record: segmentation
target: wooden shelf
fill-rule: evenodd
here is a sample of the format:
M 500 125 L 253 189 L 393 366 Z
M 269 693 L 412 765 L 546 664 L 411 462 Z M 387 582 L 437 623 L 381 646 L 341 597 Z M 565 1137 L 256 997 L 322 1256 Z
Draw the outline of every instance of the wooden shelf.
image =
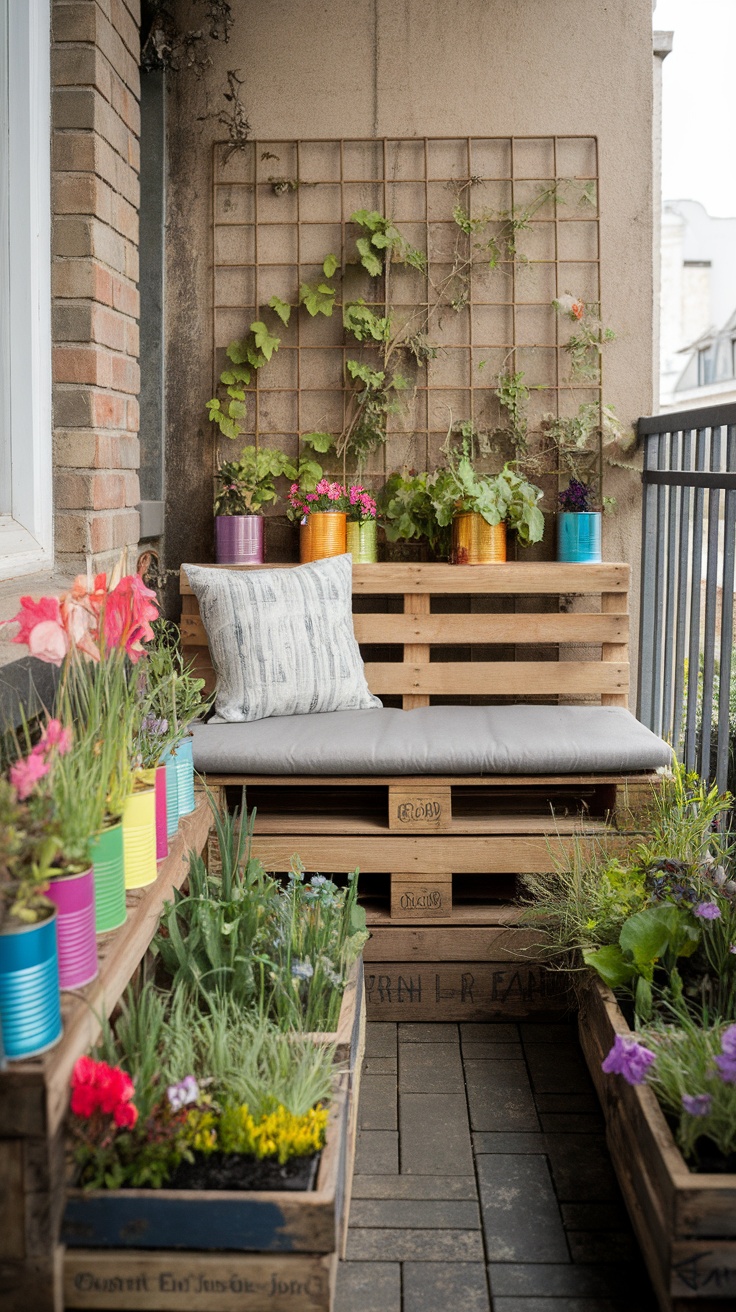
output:
M 170 841 L 169 855 L 160 865 L 156 881 L 147 887 L 129 892 L 127 896 L 128 918 L 122 928 L 98 938 L 100 969 L 97 978 L 83 989 L 62 994 L 63 1036 L 59 1043 L 43 1057 L 12 1063 L 0 1075 L 0 1137 L 53 1137 L 65 1114 L 68 1102 L 70 1077 L 76 1060 L 95 1043 L 101 1032 L 101 1017 L 109 1017 L 146 951 L 156 931 L 164 904 L 183 883 L 188 873 L 190 851 L 202 852 L 212 823 L 208 802 L 202 797 L 192 813 L 181 820 L 177 833 Z

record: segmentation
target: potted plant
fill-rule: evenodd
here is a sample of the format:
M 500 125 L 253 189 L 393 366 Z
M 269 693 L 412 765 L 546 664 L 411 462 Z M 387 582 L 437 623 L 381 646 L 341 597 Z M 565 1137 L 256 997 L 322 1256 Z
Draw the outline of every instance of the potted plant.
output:
M 406 467 L 389 475 L 380 497 L 380 513 L 388 542 L 415 541 L 436 559 L 448 559 L 452 532 L 449 527 L 438 523 L 432 499 L 433 482 L 434 476 L 425 471 L 418 473 Z
M 237 460 L 223 462 L 217 474 L 217 490 L 214 509 L 215 519 L 216 559 L 219 564 L 263 564 L 264 551 L 263 532 L 263 508 L 277 499 L 275 479 L 283 474 L 293 479 L 297 472 L 295 464 L 282 450 L 246 445 Z
M 601 511 L 595 505 L 593 486 L 572 476 L 567 487 L 559 493 L 558 540 L 557 560 L 561 562 L 576 563 L 601 563 Z
M 57 1042 L 62 1033 L 57 938 L 57 908 L 44 896 L 61 844 L 50 797 L 35 790 L 33 776 L 46 764 L 40 751 L 25 770 L 19 761 L 11 769 L 11 778 L 0 778 L 0 1021 L 5 1055 L 9 1060 L 29 1057 L 45 1051 Z
M 323 477 L 317 483 L 313 491 L 305 492 L 297 482 L 293 483 L 288 494 L 288 517 L 300 523 L 300 562 L 305 563 L 319 559 L 345 554 L 347 550 L 347 517 L 348 497 L 342 484 Z
M 376 521 L 377 509 L 375 499 L 360 484 L 353 484 L 348 488 L 347 525 L 347 549 L 352 555 L 354 563 L 375 563 L 377 559 L 377 528 Z
M 545 520 L 538 504 L 543 494 L 540 489 L 526 480 L 507 464 L 494 476 L 478 473 L 474 467 L 467 440 L 463 439 L 459 454 L 449 455 L 447 467 L 437 471 L 433 478 L 431 496 L 438 523 L 452 526 L 452 542 L 451 561 L 456 564 L 482 564 L 506 561 L 506 539 L 507 527 L 515 531 L 523 546 L 542 540 Z

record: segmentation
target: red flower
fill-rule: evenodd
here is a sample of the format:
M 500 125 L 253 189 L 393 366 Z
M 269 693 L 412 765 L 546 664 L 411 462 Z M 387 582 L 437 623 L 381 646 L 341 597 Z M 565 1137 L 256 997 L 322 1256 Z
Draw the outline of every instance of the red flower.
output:
M 100 1092 L 99 1106 L 102 1111 L 108 1114 L 113 1114 L 119 1105 L 129 1102 L 134 1094 L 134 1087 L 129 1075 L 119 1067 L 111 1067 L 104 1063 L 99 1063 L 98 1069 L 97 1082 Z
M 116 1125 L 120 1128 L 131 1128 L 136 1124 L 138 1117 L 138 1113 L 137 1109 L 131 1102 L 119 1104 L 113 1111 L 113 1118 Z
M 91 1117 L 97 1110 L 99 1106 L 99 1091 L 92 1085 L 83 1084 L 77 1087 L 72 1092 L 70 1104 L 72 1112 L 76 1115 L 86 1119 Z

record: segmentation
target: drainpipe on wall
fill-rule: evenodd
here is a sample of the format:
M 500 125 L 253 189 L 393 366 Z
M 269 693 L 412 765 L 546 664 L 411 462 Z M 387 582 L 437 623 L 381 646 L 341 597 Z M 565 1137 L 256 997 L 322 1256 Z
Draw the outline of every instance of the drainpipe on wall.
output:
M 652 343 L 655 413 L 659 413 L 660 405 L 659 381 L 660 377 L 661 255 L 662 174 L 662 66 L 665 59 L 672 50 L 674 33 L 670 31 L 653 31 L 653 189 L 652 193 L 654 209 L 653 222 L 653 339 Z

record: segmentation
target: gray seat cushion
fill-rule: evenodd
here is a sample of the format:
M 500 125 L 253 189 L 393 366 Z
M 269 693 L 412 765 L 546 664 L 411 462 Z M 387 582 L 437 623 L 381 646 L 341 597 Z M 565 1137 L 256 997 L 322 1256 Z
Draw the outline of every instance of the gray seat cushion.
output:
M 249 723 L 200 725 L 194 727 L 194 764 L 199 772 L 272 775 L 531 774 L 608 773 L 654 769 L 672 764 L 672 750 L 623 707 L 506 705 L 485 707 L 436 706 L 408 711 L 387 708 L 273 717 Z

